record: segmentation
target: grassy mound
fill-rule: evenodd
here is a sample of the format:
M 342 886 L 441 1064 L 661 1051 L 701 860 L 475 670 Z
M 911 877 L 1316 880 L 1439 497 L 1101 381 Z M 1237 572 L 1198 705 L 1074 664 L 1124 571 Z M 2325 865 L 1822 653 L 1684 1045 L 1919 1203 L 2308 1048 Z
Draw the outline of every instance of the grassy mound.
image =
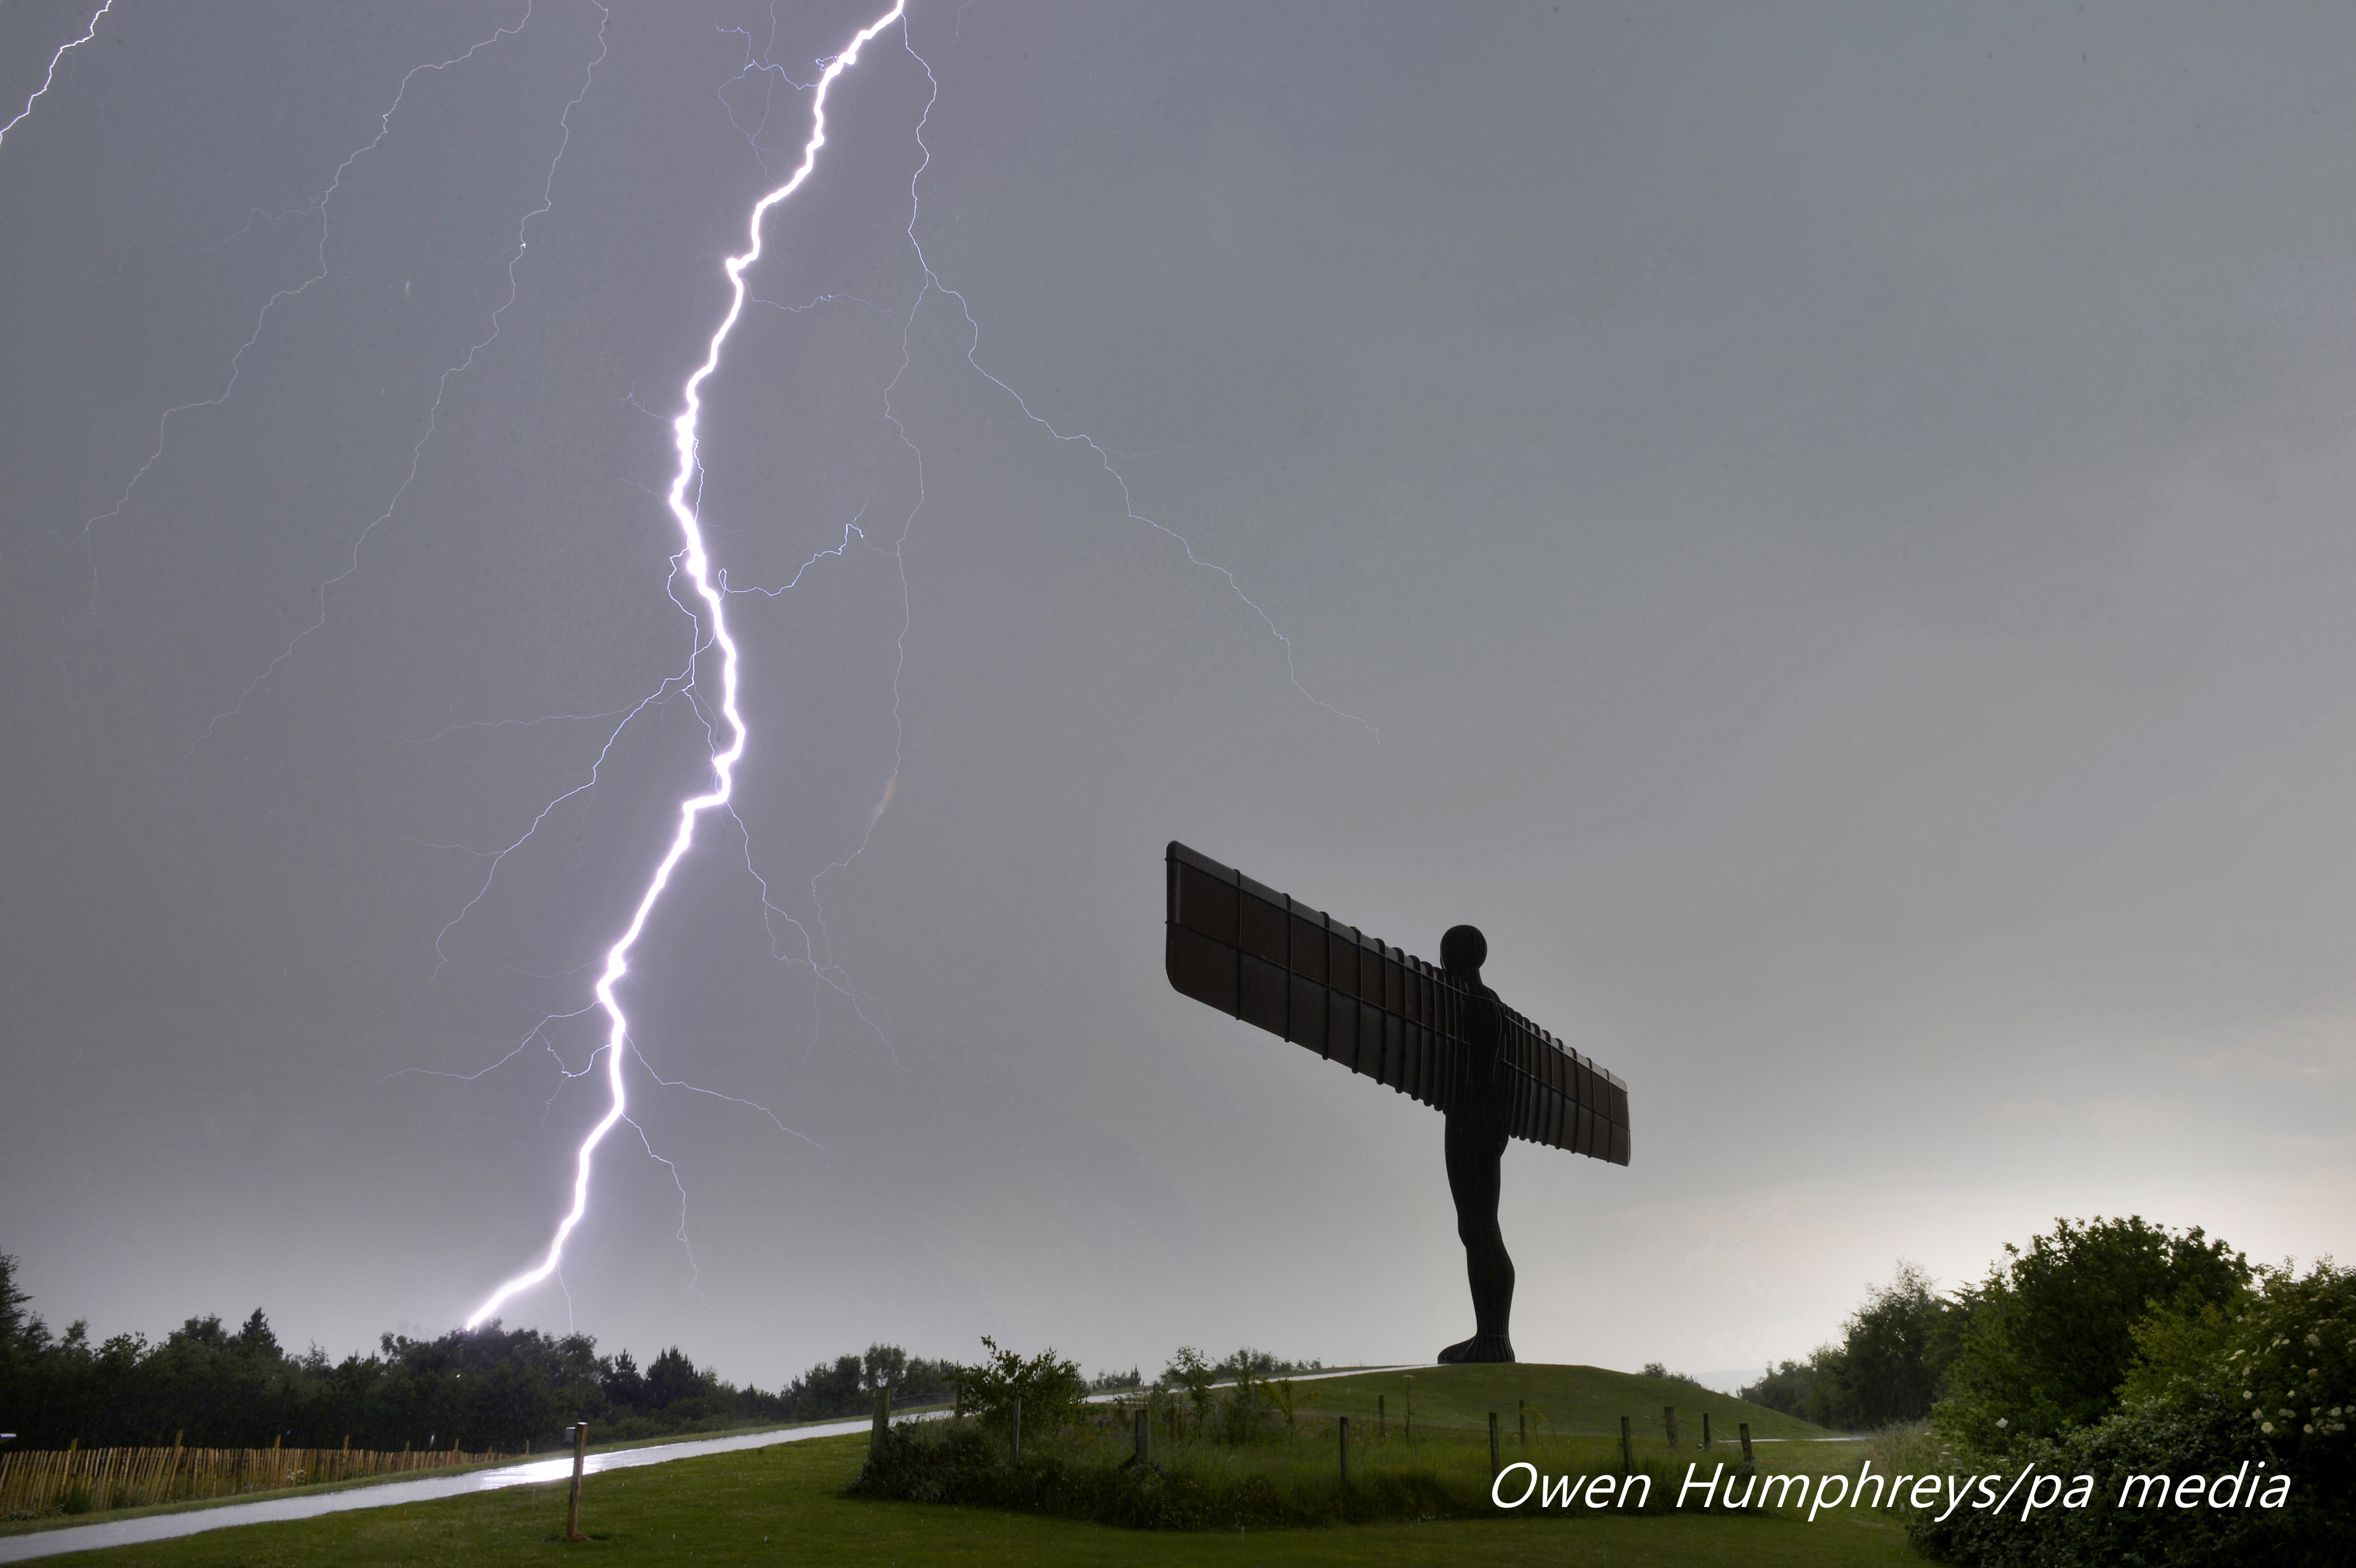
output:
M 1722 1443 L 1735 1437 L 1739 1423 L 1749 1423 L 1754 1440 L 1818 1439 L 1834 1434 L 1804 1420 L 1684 1382 L 1584 1366 L 1519 1364 L 1436 1367 L 1353 1374 L 1297 1383 L 1298 1409 L 1323 1418 L 1349 1414 L 1355 1431 L 1376 1426 L 1378 1396 L 1389 1426 L 1399 1427 L 1411 1398 L 1417 1426 L 1485 1431 L 1487 1412 L 1494 1411 L 1509 1433 L 1514 1427 L 1517 1399 L 1539 1417 L 1531 1429 L 1551 1435 L 1590 1434 L 1618 1436 L 1620 1416 L 1629 1416 L 1638 1443 L 1666 1447 L 1662 1408 L 1676 1408 L 1680 1445 L 1690 1449 L 1699 1443 L 1702 1414 L 1710 1415 L 1713 1437 Z
M 1531 1466 L 1506 1478 L 1503 1495 L 1520 1505 L 1504 1511 L 1494 1502 L 1485 1414 L 1477 1432 L 1419 1423 L 1415 1434 L 1353 1426 L 1348 1480 L 1342 1479 L 1337 1423 L 1300 1415 L 1288 1422 L 1265 1423 L 1238 1442 L 1232 1426 L 1165 1418 L 1153 1440 L 1150 1465 L 1135 1463 L 1131 1423 L 1108 1412 L 1026 1444 L 1019 1463 L 1012 1458 L 1006 1430 L 974 1420 L 904 1423 L 873 1449 L 847 1496 L 1012 1510 L 1143 1530 L 1256 1529 L 1448 1520 L 1657 1516 L 1674 1512 L 1687 1464 L 1701 1459 L 1704 1470 L 1735 1456 L 1722 1449 L 1708 1458 L 1648 1444 L 1624 1481 L 1617 1437 L 1538 1435 L 1525 1444 L 1509 1434 L 1500 1447 L 1501 1463 Z

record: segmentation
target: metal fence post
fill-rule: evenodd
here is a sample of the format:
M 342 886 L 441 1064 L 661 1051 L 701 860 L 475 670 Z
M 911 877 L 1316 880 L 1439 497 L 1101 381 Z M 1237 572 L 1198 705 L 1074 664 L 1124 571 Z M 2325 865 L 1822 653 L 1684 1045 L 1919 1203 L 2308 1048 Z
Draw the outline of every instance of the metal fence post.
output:
M 1339 1461 L 1341 1485 L 1346 1487 L 1349 1482 L 1348 1468 L 1349 1446 L 1349 1418 L 1345 1414 L 1338 1419 Z
M 1623 1415 L 1621 1417 L 1622 1477 L 1626 1478 L 1633 1471 L 1633 1446 L 1630 1417 Z

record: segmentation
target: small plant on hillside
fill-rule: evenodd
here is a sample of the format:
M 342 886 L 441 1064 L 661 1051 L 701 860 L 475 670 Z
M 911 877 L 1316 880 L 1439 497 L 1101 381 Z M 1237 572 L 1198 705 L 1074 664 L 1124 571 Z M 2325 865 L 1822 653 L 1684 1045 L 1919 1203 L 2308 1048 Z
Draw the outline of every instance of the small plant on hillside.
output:
M 1174 1354 L 1159 1382 L 1182 1393 L 1192 1408 L 1195 1429 L 1199 1432 L 1205 1428 L 1212 1405 L 1212 1391 L 1217 1380 L 1217 1372 L 1196 1348 L 1183 1345 Z
M 1220 1408 L 1221 1430 L 1226 1441 L 1234 1445 L 1250 1443 L 1263 1435 L 1269 1420 L 1278 1408 L 1270 1383 L 1246 1370 L 1236 1379 Z
M 1299 1392 L 1292 1380 L 1283 1379 L 1266 1385 L 1270 1402 L 1283 1418 L 1288 1442 L 1297 1437 Z

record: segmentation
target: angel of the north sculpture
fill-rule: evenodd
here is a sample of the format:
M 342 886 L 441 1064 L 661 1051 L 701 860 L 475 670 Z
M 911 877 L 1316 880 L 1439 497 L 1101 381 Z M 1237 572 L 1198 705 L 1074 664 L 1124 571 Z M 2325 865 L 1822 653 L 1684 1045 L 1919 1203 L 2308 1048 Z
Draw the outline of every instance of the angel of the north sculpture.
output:
M 1502 1004 L 1479 978 L 1487 943 L 1478 929 L 1460 925 L 1444 933 L 1437 969 L 1173 841 L 1167 850 L 1166 972 L 1176 991 L 1304 1047 L 1443 1112 L 1446 1163 L 1475 1312 L 1474 1336 L 1440 1352 L 1440 1362 L 1512 1362 L 1509 1321 L 1515 1277 L 1497 1219 L 1502 1154 L 1512 1136 L 1623 1165 L 1631 1159 L 1626 1084 Z

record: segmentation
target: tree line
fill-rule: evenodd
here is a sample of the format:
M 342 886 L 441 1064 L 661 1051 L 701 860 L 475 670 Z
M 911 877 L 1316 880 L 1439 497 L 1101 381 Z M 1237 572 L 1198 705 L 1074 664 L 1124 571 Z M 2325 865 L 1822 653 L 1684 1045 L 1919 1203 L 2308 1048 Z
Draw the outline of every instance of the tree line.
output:
M 871 1409 L 878 1388 L 890 1386 L 902 1404 L 947 1400 L 958 1369 L 885 1344 L 818 1364 L 775 1392 L 729 1382 L 672 1346 L 641 1366 L 626 1349 L 601 1356 L 593 1337 L 491 1326 L 425 1339 L 385 1333 L 374 1353 L 334 1359 L 317 1347 L 290 1355 L 259 1307 L 234 1329 L 218 1316 L 192 1317 L 155 1343 L 132 1333 L 92 1343 L 83 1321 L 53 1334 L 17 1283 L 17 1260 L 0 1253 L 0 1431 L 16 1433 L 15 1447 L 143 1445 L 337 1447 L 448 1447 L 509 1452 L 558 1444 L 565 1425 L 586 1418 L 601 1438 L 626 1439 L 740 1425 L 852 1415 Z
M 1783 1360 L 1737 1396 L 1837 1430 L 1861 1431 L 1928 1417 L 1942 1402 L 1997 1411 L 2008 1432 L 2046 1434 L 2108 1414 L 2136 1355 L 2135 1326 L 2156 1312 L 2222 1307 L 2250 1288 L 2254 1272 L 2242 1254 L 2197 1228 L 2180 1233 L 2132 1216 L 2123 1219 L 2059 1220 L 2052 1233 L 2033 1238 L 2025 1250 L 2011 1245 L 1984 1281 L 1943 1294 L 1917 1266 L 1901 1262 L 1890 1284 L 1869 1287 L 1864 1303 L 1843 1323 L 1841 1338 L 1819 1347 L 1805 1360 Z

